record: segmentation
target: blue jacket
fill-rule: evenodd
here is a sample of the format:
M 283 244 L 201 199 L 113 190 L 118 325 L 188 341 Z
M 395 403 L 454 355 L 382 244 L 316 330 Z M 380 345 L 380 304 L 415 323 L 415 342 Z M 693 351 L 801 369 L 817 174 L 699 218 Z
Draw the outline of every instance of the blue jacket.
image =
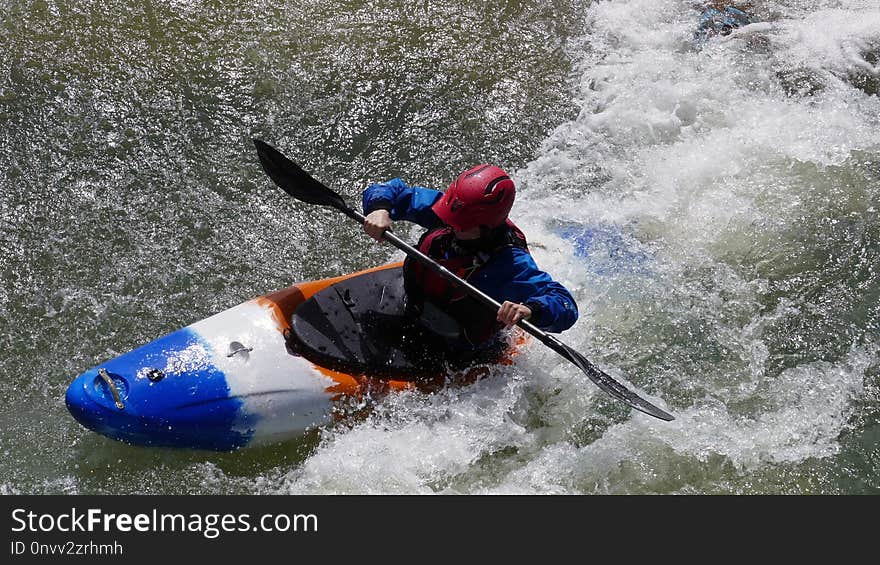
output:
M 500 302 L 507 301 L 528 305 L 534 311 L 529 321 L 545 331 L 560 332 L 570 328 L 578 319 L 578 309 L 575 300 L 565 287 L 551 278 L 549 274 L 539 269 L 531 255 L 524 249 L 511 246 L 503 248 L 492 256 L 467 282 Z M 442 192 L 427 188 L 407 185 L 403 180 L 396 178 L 384 183 L 372 184 L 363 193 L 363 207 L 365 215 L 377 209 L 388 209 L 393 220 L 408 220 L 429 229 L 442 228 L 443 224 L 430 207 L 442 196 Z

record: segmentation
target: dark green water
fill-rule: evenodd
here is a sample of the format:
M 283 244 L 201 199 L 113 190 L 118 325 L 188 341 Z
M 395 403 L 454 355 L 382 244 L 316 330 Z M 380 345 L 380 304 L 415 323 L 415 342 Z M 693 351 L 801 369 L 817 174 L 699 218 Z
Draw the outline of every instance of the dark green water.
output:
M 591 6 L 588 0 L 525 2 L 432 2 L 3 2 L 0 17 L 0 493 L 780 493 L 875 494 L 880 488 L 880 219 L 880 104 L 864 79 L 874 39 L 880 42 L 880 13 L 855 2 L 764 2 L 757 7 L 768 23 L 762 45 L 730 40 L 697 52 L 687 43 L 697 15 L 689 2 L 634 0 Z M 336 214 L 299 205 L 267 181 L 256 159 L 251 137 L 268 140 L 355 205 L 365 184 L 395 176 L 438 189 L 471 163 L 489 161 L 513 171 L 520 189 L 514 218 L 528 233 L 538 263 L 573 289 L 583 315 L 564 340 L 677 415 L 671 425 L 629 413 L 553 353 L 535 346 L 509 372 L 471 389 L 389 399 L 366 420 L 314 433 L 297 441 L 230 454 L 129 447 L 84 430 L 66 413 L 64 391 L 77 373 L 192 322 L 293 282 L 341 274 L 396 258 Z M 593 248 L 583 254 L 559 230 L 597 227 Z M 414 240 L 419 231 L 399 225 L 397 232 Z
M 355 204 L 365 183 L 401 174 L 429 185 L 440 184 L 472 160 L 492 160 L 513 168 L 526 163 L 550 129 L 576 112 L 567 90 L 569 59 L 563 48 L 578 23 L 583 6 L 577 3 L 369 2 L 144 2 L 11 2 L 2 7 L 0 87 L 0 182 L 2 186 L 0 334 L 2 489 L 7 492 L 234 492 L 258 488 L 250 480 L 267 469 L 294 468 L 317 440 L 246 454 L 192 454 L 121 446 L 85 431 L 67 414 L 62 397 L 71 377 L 90 366 L 261 293 L 304 280 L 338 274 L 384 262 L 391 251 L 367 244 L 358 230 L 330 214 L 298 206 L 268 182 L 257 162 L 250 139 L 257 136 L 275 144 Z M 243 481 L 209 481 L 200 470 L 217 464 Z

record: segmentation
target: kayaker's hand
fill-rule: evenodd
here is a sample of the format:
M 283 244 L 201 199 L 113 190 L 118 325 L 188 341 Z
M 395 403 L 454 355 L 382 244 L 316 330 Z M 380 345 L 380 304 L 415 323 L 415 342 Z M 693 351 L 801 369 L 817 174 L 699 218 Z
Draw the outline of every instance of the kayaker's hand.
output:
M 365 217 L 364 226 L 364 231 L 370 236 L 378 241 L 383 241 L 383 233 L 390 228 L 392 222 L 389 211 L 384 209 L 376 209 Z
M 529 318 L 531 316 L 532 312 L 530 308 L 522 304 L 514 303 L 506 300 L 499 309 L 497 316 L 497 320 L 503 323 L 508 329 L 514 325 L 520 320 Z

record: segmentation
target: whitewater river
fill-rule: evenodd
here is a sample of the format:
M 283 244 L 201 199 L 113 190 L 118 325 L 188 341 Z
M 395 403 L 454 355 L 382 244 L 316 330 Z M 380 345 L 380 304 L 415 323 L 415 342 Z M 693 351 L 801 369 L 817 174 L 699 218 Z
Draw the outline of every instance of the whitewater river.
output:
M 880 8 L 875 0 L 752 1 L 755 23 L 726 37 L 694 45 L 700 3 L 683 0 L 413 1 L 52 1 L 1 0 L 0 42 L 0 493 L 519 494 L 878 494 L 880 488 Z M 491 161 L 509 170 L 520 188 L 512 217 L 527 235 L 538 264 L 571 289 L 580 306 L 580 321 L 559 337 L 617 379 L 677 416 L 667 423 L 633 411 L 605 394 L 574 366 L 536 341 L 509 366 L 470 387 L 389 397 L 362 420 L 330 426 L 294 441 L 229 454 L 132 447 L 89 432 L 64 407 L 64 391 L 78 373 L 190 323 L 294 282 L 338 275 L 403 257 L 393 247 L 377 245 L 341 215 L 300 204 L 277 189 L 261 171 L 250 138 L 270 141 L 354 205 L 366 184 L 394 177 L 442 189 L 466 166 Z M 398 234 L 414 242 L 420 230 L 400 224 Z

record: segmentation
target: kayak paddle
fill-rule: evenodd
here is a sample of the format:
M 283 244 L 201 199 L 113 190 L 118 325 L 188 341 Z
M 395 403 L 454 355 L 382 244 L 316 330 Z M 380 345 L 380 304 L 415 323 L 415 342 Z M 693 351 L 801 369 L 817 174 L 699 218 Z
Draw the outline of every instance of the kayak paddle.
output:
M 306 203 L 332 207 L 363 225 L 366 217 L 348 206 L 341 196 L 316 180 L 272 146 L 258 139 L 253 139 L 263 169 L 273 182 L 291 196 Z M 538 328 L 526 320 L 520 320 L 516 324 L 527 332 L 577 366 L 600 388 L 613 397 L 640 411 L 665 421 L 674 420 L 673 416 L 642 398 L 593 365 L 582 355 L 554 337 Z M 390 231 L 385 231 L 384 238 L 411 257 L 419 261 L 434 272 L 464 289 L 472 296 L 497 312 L 502 305 L 494 299 L 460 278 L 437 262 L 402 240 Z

